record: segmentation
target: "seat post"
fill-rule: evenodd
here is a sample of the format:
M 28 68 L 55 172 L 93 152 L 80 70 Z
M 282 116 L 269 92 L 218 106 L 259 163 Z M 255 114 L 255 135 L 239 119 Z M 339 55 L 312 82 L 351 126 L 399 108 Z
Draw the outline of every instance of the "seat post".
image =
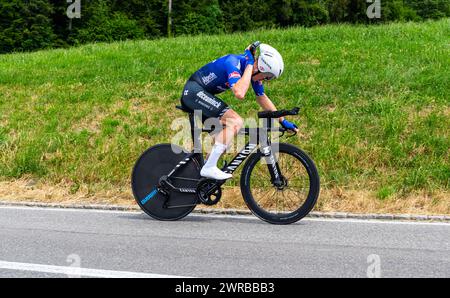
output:
M 189 113 L 189 120 L 191 128 L 191 137 L 193 144 L 193 149 L 195 153 L 200 153 L 202 152 L 201 137 L 201 129 L 200 129 L 197 127 L 194 113 Z

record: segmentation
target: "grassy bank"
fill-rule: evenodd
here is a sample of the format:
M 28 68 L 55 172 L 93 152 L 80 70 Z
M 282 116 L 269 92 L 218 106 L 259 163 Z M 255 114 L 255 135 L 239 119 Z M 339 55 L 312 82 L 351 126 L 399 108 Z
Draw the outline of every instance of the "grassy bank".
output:
M 266 85 L 267 93 L 279 108 L 297 106 L 303 107 L 302 116 L 296 120 L 302 131 L 297 139 L 289 139 L 309 153 L 316 162 L 320 171 L 324 196 L 317 208 L 350 211 L 354 208 L 374 212 L 381 208 L 416 208 L 418 212 L 450 213 L 449 187 L 450 183 L 449 149 L 450 105 L 449 92 L 450 80 L 450 20 L 377 26 L 328 26 L 306 29 L 273 30 L 231 35 L 184 37 L 169 40 L 143 41 L 88 45 L 79 48 L 0 56 L 0 181 L 35 180 L 40 185 L 57 185 L 64 194 L 61 198 L 83 194 L 84 200 L 95 200 L 100 193 L 116 194 L 126 201 L 132 201 L 128 185 L 132 165 L 144 148 L 160 142 L 169 142 L 176 133 L 170 127 L 172 120 L 185 115 L 174 109 L 185 81 L 190 74 L 205 63 L 227 53 L 239 53 L 250 42 L 257 39 L 273 45 L 284 55 L 286 67 L 283 77 Z M 221 97 L 244 117 L 254 117 L 258 107 L 251 94 L 242 103 L 227 93 Z M 357 199 L 355 193 L 363 193 L 363 199 Z

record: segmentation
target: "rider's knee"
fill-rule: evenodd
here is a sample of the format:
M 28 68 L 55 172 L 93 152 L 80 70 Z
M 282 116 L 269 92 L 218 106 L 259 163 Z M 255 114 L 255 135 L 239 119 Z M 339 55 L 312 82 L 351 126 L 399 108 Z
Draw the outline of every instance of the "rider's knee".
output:
M 225 126 L 227 127 L 234 128 L 238 128 L 240 129 L 243 125 L 243 120 L 236 112 L 233 113 L 224 119 L 223 120 Z
M 237 129 L 241 129 L 242 128 L 244 124 L 244 120 L 239 116 L 238 117 L 236 120 L 236 127 Z
M 242 128 L 244 123 L 243 119 L 238 115 L 235 115 L 232 119 L 231 117 L 230 126 L 231 126 L 236 130 L 238 130 Z

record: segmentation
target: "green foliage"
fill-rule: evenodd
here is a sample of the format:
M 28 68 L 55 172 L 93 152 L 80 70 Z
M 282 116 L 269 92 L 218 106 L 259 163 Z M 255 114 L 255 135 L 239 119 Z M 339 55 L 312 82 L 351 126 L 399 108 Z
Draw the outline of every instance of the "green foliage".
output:
M 255 24 L 258 20 L 253 19 L 251 14 L 252 8 L 251 3 L 247 1 L 221 0 L 220 3 L 224 15 L 225 25 L 226 31 L 230 33 L 238 31 L 247 31 L 255 28 Z
M 13 51 L 28 51 L 50 47 L 54 45 L 55 35 L 53 31 L 50 17 L 52 13 L 52 7 L 47 0 L 24 1 L 22 0 L 0 0 L 0 53 L 5 53 Z
M 394 0 L 386 2 L 383 6 L 382 11 L 382 19 L 386 21 L 393 21 L 397 20 L 404 21 L 419 21 L 420 19 L 415 10 L 410 7 L 405 5 L 403 0 Z
M 214 34 L 223 32 L 223 25 L 222 12 L 219 6 L 218 0 L 206 0 L 201 3 L 196 3 L 200 1 L 189 1 L 175 2 L 174 11 L 174 31 L 177 35 L 190 34 L 197 34 L 201 33 L 210 34 Z
M 166 10 L 167 0 L 120 0 L 116 0 L 111 2 L 111 11 L 116 12 L 120 12 L 126 14 L 129 19 L 136 20 L 141 28 L 144 32 L 146 38 L 153 39 L 161 36 L 166 33 L 166 28 L 167 8 Z
M 69 3 L 62 0 L 35 0 L 31 1 L 15 0 L 0 0 L 0 54 L 15 51 L 29 51 L 54 47 L 62 47 L 100 41 L 107 42 L 130 39 L 154 39 L 168 35 L 168 0 L 81 0 L 81 18 L 70 20 L 66 14 Z M 194 0 L 178 1 L 174 0 L 173 5 L 171 35 L 215 34 L 252 31 L 264 28 L 271 28 L 295 26 L 303 26 L 307 27 L 331 23 L 354 23 L 375 24 L 393 21 L 420 21 L 428 19 L 438 19 L 450 16 L 450 0 L 381 0 L 381 18 L 368 19 L 366 11 L 370 3 L 364 0 Z
M 113 12 L 110 6 L 103 1 L 99 1 L 91 3 L 90 10 L 91 14 L 86 17 L 86 22 L 82 17 L 81 19 L 82 23 L 80 24 L 80 28 L 76 29 L 72 37 L 74 43 L 103 42 L 111 42 L 116 40 L 139 39 L 145 38 L 145 32 L 136 20 L 130 19 L 124 12 Z
M 390 197 L 395 194 L 396 191 L 395 190 L 393 187 L 386 186 L 383 186 L 377 191 L 376 195 L 379 200 L 384 200 Z
M 414 10 L 418 16 L 419 16 L 423 19 L 438 19 L 443 17 L 450 16 L 450 1 L 446 0 L 405 0 L 407 6 Z
M 111 42 L 116 40 L 139 39 L 143 39 L 145 36 L 144 30 L 138 26 L 137 22 L 128 18 L 127 16 L 121 13 L 115 13 L 109 16 L 99 15 L 91 20 L 94 24 L 99 18 L 104 20 L 102 27 L 98 27 L 88 22 L 87 26 L 78 30 L 75 36 L 76 43 L 101 42 Z
M 320 3 L 309 3 L 305 1 L 297 0 L 298 1 L 292 0 L 292 19 L 291 23 L 294 25 L 298 25 L 311 26 L 328 23 L 329 21 L 329 16 L 328 12 L 324 6 Z

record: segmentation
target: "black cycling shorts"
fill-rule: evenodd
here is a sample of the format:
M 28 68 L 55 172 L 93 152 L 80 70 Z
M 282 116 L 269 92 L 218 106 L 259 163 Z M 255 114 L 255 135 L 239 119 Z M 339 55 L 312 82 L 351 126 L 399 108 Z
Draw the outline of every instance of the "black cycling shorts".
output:
M 228 105 L 219 98 L 205 90 L 206 89 L 194 80 L 188 80 L 184 88 L 181 100 L 181 103 L 184 107 L 193 112 L 196 110 L 201 110 L 202 114 L 202 120 L 204 123 L 206 119 L 211 118 L 221 118 L 224 114 L 224 113 L 230 109 Z

